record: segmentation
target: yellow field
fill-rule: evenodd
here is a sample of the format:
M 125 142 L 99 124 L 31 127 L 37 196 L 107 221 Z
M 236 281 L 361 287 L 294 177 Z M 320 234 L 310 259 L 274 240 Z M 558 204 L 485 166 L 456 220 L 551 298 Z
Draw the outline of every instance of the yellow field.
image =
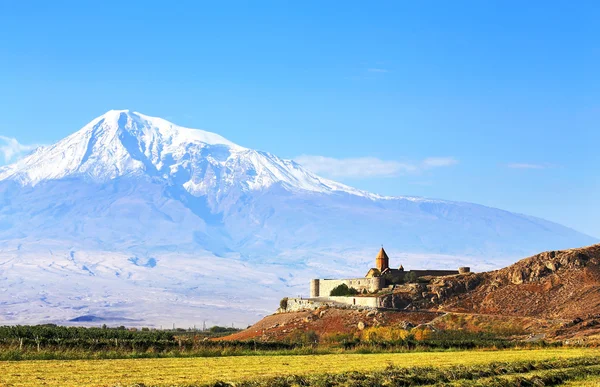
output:
M 234 381 L 287 374 L 334 373 L 352 370 L 364 371 L 384 368 L 389 364 L 408 367 L 417 366 L 436 366 L 469 365 L 501 361 L 543 360 L 584 356 L 600 356 L 600 350 L 590 349 L 548 349 L 544 350 L 519 350 L 416 353 L 382 354 L 342 354 L 299 356 L 242 356 L 236 357 L 103 360 L 41 361 L 0 362 L 0 386 L 100 386 L 131 385 L 137 383 L 165 386 L 181 384 L 207 383 L 219 380 Z
M 575 381 L 564 384 L 564 387 L 600 387 L 600 378 L 596 377 L 591 377 L 580 381 Z

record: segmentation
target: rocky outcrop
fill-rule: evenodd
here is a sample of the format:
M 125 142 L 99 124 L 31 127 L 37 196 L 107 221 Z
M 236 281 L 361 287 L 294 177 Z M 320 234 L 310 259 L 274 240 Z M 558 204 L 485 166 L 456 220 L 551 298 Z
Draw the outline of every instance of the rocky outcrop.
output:
M 518 262 L 506 268 L 491 273 L 496 281 L 503 283 L 508 281 L 514 284 L 520 284 L 532 282 L 539 282 L 545 278 L 557 273 L 582 269 L 590 264 L 599 264 L 600 245 L 596 245 L 585 249 L 577 249 L 562 251 L 553 251 L 542 253 Z
M 485 281 L 485 274 L 465 274 L 463 275 L 448 277 L 444 277 L 434 280 L 428 289 L 431 296 L 435 297 L 435 303 L 439 303 L 451 297 L 471 291 L 475 289 Z
M 555 318 L 574 318 L 593 313 L 600 313 L 600 245 L 594 245 L 589 247 L 562 251 L 549 251 L 522 260 L 508 267 L 492 272 L 442 278 L 432 281 L 429 291 L 438 298 L 433 303 L 445 310 L 507 315 Z

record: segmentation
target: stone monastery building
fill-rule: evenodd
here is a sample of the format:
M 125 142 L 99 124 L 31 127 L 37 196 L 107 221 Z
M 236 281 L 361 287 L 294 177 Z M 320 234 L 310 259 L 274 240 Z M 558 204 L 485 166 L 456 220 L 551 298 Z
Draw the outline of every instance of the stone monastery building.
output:
M 385 288 L 406 282 L 409 279 L 413 280 L 419 277 L 432 276 L 443 276 L 459 274 L 469 272 L 470 269 L 466 267 L 455 270 L 415 270 L 405 271 L 402 265 L 397 269 L 390 268 L 388 256 L 382 246 L 375 260 L 375 267 L 371 268 L 363 278 L 341 279 L 312 279 L 310 285 L 310 298 L 323 298 L 329 297 L 332 290 L 339 285 L 344 284 L 357 290 L 362 293 L 365 289 L 367 293 L 375 293 Z

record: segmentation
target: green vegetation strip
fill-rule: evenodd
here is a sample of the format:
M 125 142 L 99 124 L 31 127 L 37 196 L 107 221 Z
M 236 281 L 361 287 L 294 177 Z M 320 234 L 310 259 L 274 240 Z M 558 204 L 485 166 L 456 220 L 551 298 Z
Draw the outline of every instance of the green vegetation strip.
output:
M 443 368 L 427 367 L 420 367 L 402 368 L 395 366 L 389 366 L 385 370 L 367 373 L 363 372 L 350 372 L 334 374 L 286 376 L 235 383 L 219 382 L 206 385 L 212 387 L 260 387 L 334 386 L 347 387 L 390 386 L 504 386 L 550 386 L 563 384 L 567 381 L 579 379 L 589 376 L 600 375 L 600 357 L 586 357 L 582 358 L 539 361 L 533 362 L 529 361 L 494 363 L 475 366 L 459 366 Z
M 562 369 L 548 370 L 540 372 L 532 372 L 520 375 L 499 376 L 490 378 L 485 378 L 477 380 L 462 380 L 450 384 L 444 383 L 439 383 L 435 386 L 461 387 L 482 386 L 500 387 L 517 386 L 550 386 L 565 385 L 565 383 L 572 381 L 581 381 L 589 377 L 600 377 L 600 366 L 589 366 L 587 367 L 582 367 Z
M 528 343 L 509 340 L 489 332 L 471 332 L 459 331 L 425 332 L 416 328 L 410 331 L 395 327 L 370 327 L 357 334 L 318 335 L 313 331 L 295 331 L 282 342 L 242 341 L 213 341 L 208 339 L 230 332 L 230 328 L 214 327 L 207 331 L 158 331 L 145 328 L 140 331 L 127 330 L 123 328 L 88 328 L 43 325 L 39 326 L 0 326 L 0 361 L 41 360 L 110 359 L 185 357 L 292 355 L 355 353 L 361 354 L 418 351 L 519 348 L 523 349 L 561 347 L 561 342 L 552 343 L 540 342 Z

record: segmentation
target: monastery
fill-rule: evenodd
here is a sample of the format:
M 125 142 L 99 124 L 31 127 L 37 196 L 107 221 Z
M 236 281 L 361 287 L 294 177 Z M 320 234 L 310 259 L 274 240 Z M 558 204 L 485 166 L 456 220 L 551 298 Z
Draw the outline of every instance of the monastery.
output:
M 385 288 L 404 283 L 408 279 L 416 279 L 420 277 L 431 276 L 445 276 L 465 273 L 471 270 L 466 267 L 455 270 L 413 270 L 405 271 L 402 265 L 397 269 L 390 268 L 389 263 L 389 257 L 382 246 L 375 260 L 375 266 L 369 270 L 364 278 L 342 279 L 312 279 L 310 285 L 310 298 L 329 297 L 331 290 L 340 285 L 345 284 L 361 293 L 365 290 L 369 293 L 375 293 Z
M 426 281 L 436 277 L 470 273 L 470 267 L 461 267 L 456 270 L 407 270 L 401 265 L 396 269 L 390 267 L 387 253 L 382 246 L 375 259 L 375 267 L 368 270 L 365 277 L 345 279 L 314 279 L 310 281 L 310 298 L 286 298 L 280 309 L 281 312 L 314 309 L 324 305 L 346 304 L 359 307 L 376 308 L 388 308 L 386 300 L 390 294 L 403 290 L 410 291 L 423 276 Z M 356 290 L 358 294 L 349 296 L 331 296 L 332 290 L 343 284 Z

